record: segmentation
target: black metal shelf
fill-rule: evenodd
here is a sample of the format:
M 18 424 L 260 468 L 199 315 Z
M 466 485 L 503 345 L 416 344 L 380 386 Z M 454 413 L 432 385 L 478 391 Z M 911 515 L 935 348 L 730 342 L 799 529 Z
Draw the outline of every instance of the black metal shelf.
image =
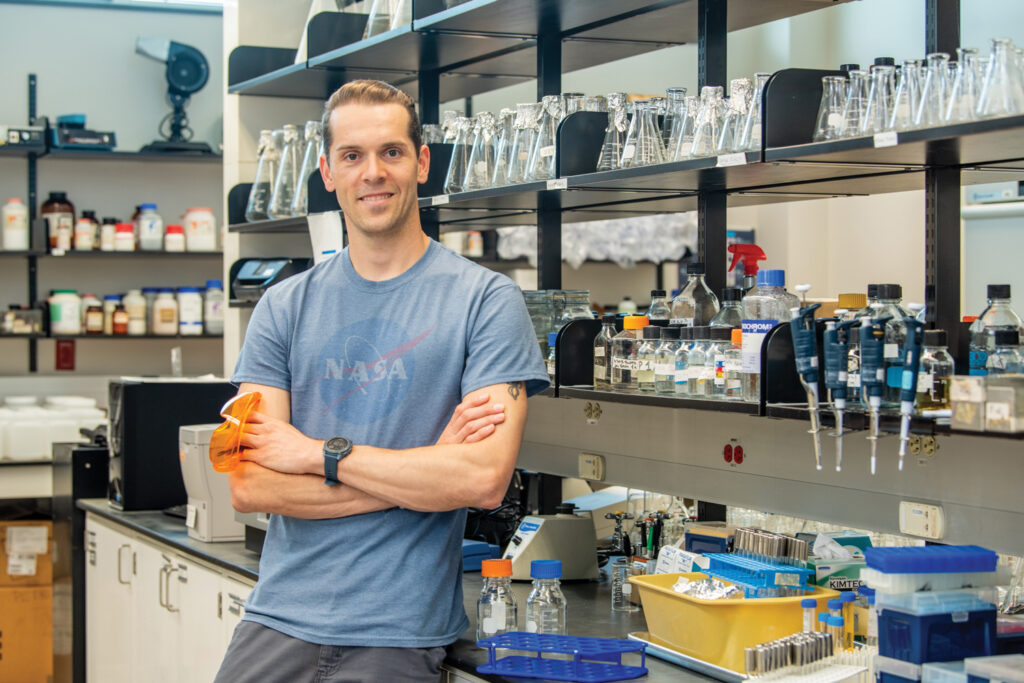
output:
M 167 251 L 150 251 L 140 250 L 128 252 L 124 251 L 112 251 L 92 250 L 88 251 L 74 250 L 69 250 L 63 253 L 45 252 L 23 252 L 23 254 L 57 258 L 82 258 L 91 259 L 108 257 L 122 259 L 142 258 L 146 259 L 161 258 L 181 259 L 200 258 L 223 258 L 223 252 L 219 251 L 208 252 L 204 251 L 179 252 Z
M 159 161 L 168 162 L 214 163 L 222 163 L 223 157 L 219 154 L 210 154 L 155 152 L 84 149 L 51 149 L 42 158 L 65 160 L 74 160 L 78 159 L 139 162 Z
M 69 335 L 52 334 L 50 335 L 44 335 L 38 338 L 45 339 L 63 340 L 67 339 L 112 340 L 160 340 L 189 339 L 204 340 L 223 339 L 223 335 L 210 335 L 206 334 L 198 335 L 157 335 L 153 334 L 139 335 L 101 335 L 91 334 Z
M 228 308 L 254 308 L 257 302 L 251 301 L 245 301 L 234 299 L 228 301 Z
M 307 232 L 307 224 L 306 217 L 294 217 L 279 219 L 270 219 L 239 224 L 229 225 L 228 232 L 243 233 L 292 233 L 299 232 L 303 233 Z
M 40 250 L 21 250 L 19 251 L 0 251 L 0 257 L 6 256 L 13 257 L 40 256 L 44 256 L 47 252 Z
M 26 158 L 31 154 L 38 156 L 44 154 L 46 150 L 45 145 L 15 145 L 0 144 L 0 157 L 22 158 Z
M 748 402 L 705 399 L 679 398 L 667 395 L 617 392 L 596 390 L 592 388 L 579 386 L 559 386 L 556 393 L 560 397 L 573 398 L 610 403 L 619 403 L 637 405 L 723 412 L 751 415 L 758 415 L 758 404 Z

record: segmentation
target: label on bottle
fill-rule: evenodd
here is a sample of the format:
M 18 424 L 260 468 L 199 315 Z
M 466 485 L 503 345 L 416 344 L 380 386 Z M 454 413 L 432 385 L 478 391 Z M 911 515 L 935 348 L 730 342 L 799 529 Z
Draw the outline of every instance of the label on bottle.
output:
M 842 114 L 838 113 L 830 113 L 828 116 L 827 123 L 828 127 L 837 129 L 841 128 L 843 122 L 843 118 Z
M 654 365 L 653 361 L 645 359 L 639 359 L 632 362 L 636 364 L 636 370 L 639 372 L 653 372 L 654 368 Z
M 689 375 L 689 371 L 688 368 L 676 368 L 674 372 L 674 381 L 676 385 L 680 385 L 685 386 L 687 383 Z
M 546 366 L 547 372 L 550 377 L 554 377 L 555 373 L 555 360 L 546 360 Z
M 655 363 L 655 372 L 656 376 L 667 376 L 674 377 L 674 364 L 670 363 Z
M 934 386 L 934 374 L 930 372 L 919 372 L 918 376 L 917 389 L 917 393 L 931 393 Z
M 749 374 L 760 374 L 761 349 L 764 338 L 779 322 L 773 319 L 745 319 L 741 321 L 742 328 L 742 372 Z
M 714 359 L 714 380 L 715 386 L 725 386 L 725 370 L 726 358 L 725 354 L 715 354 Z
M 628 370 L 634 372 L 641 370 L 640 365 L 641 361 L 635 359 L 619 358 L 612 357 L 612 370 Z
M 496 634 L 499 630 L 504 628 L 506 620 L 506 607 L 503 601 L 497 600 L 490 603 L 490 615 L 483 618 L 481 624 L 482 630 L 485 634 L 490 635 Z
M 555 145 L 549 145 L 540 148 L 539 153 L 539 157 L 544 158 L 554 156 L 555 152 Z
M 636 150 L 636 146 L 631 144 L 624 146 L 622 153 L 621 161 L 624 162 L 633 158 L 635 154 Z
M 873 136 L 873 147 L 878 148 L 896 146 L 898 143 L 898 133 L 895 131 L 885 131 L 887 132 L 878 133 Z
M 846 384 L 848 388 L 860 388 L 860 372 L 854 373 L 847 373 L 847 380 Z
M 594 346 L 594 357 L 596 358 L 605 356 L 605 348 L 602 344 L 601 346 Z
M 670 325 L 679 325 L 685 327 L 693 327 L 693 318 L 671 318 L 670 321 Z
M 900 352 L 899 348 L 899 344 L 893 343 L 885 343 L 883 350 L 883 355 L 885 359 L 899 358 Z
M 607 377 L 607 370 L 605 366 L 601 365 L 594 365 L 593 371 L 594 379 L 597 380 L 605 380 Z

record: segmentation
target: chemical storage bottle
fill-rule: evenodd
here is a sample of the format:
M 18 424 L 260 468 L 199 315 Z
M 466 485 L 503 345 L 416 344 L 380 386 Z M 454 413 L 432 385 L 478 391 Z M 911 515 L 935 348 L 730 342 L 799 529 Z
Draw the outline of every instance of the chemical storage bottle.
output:
M 172 336 L 179 334 L 178 313 L 178 308 L 172 288 L 161 288 L 151 310 L 151 333 L 155 335 Z
M 1007 284 L 994 284 L 987 287 L 988 306 L 970 326 L 970 334 L 969 375 L 985 375 L 987 353 L 994 349 L 994 332 L 999 329 L 1015 329 L 1020 332 L 1024 331 L 1024 324 L 1011 306 L 1011 287 Z
M 671 324 L 679 325 L 687 327 L 698 326 L 707 326 L 711 320 L 719 311 L 719 304 L 717 298 L 704 281 L 705 267 L 703 263 L 692 263 L 687 266 L 688 281 L 685 286 L 672 301 L 672 311 Z
M 723 327 L 709 328 L 709 332 L 711 341 L 710 350 L 706 359 L 706 366 L 712 371 L 709 396 L 716 399 L 725 399 L 725 366 L 727 354 L 731 347 L 732 329 Z
M 28 210 L 20 198 L 9 198 L 0 212 L 0 224 L 2 224 L 2 246 L 5 251 L 26 251 L 30 249 Z
M 919 412 L 942 410 L 951 409 L 950 392 L 951 379 L 954 372 L 954 360 L 947 350 L 947 333 L 943 330 L 925 330 L 923 334 L 923 348 L 920 360 L 916 399 L 916 407 Z
M 662 395 L 670 395 L 675 393 L 675 358 L 680 345 L 680 327 L 674 326 L 660 327 L 661 333 L 655 356 L 655 392 Z
M 610 389 L 610 374 L 611 340 L 616 335 L 615 324 L 616 316 L 612 314 L 604 314 L 602 318 L 602 329 L 595 338 L 593 349 L 594 364 L 593 369 L 593 381 L 595 389 L 604 390 Z
M 680 342 L 674 357 L 674 394 L 677 396 L 687 396 L 689 392 L 688 379 L 689 381 L 688 363 L 689 355 L 692 344 L 692 336 L 693 328 L 687 327 L 679 327 Z
M 760 401 L 760 391 L 761 349 L 764 338 L 780 321 L 789 321 L 791 317 L 788 307 L 788 294 L 784 291 L 785 279 L 784 271 L 773 269 L 761 269 L 757 275 L 757 286 L 742 299 L 742 345 L 743 399 L 749 401 Z
M 162 251 L 164 246 L 164 226 L 162 218 L 157 212 L 157 205 L 153 203 L 142 203 L 137 225 L 137 234 L 140 251 Z
M 617 306 L 617 312 L 620 314 L 636 314 L 638 310 L 636 303 L 632 300 L 630 296 L 624 296 Z
M 558 332 L 552 332 L 548 334 L 548 354 L 546 358 L 546 368 L 550 381 L 554 382 L 556 366 L 556 347 Z
M 75 217 L 74 205 L 68 200 L 66 192 L 52 192 L 40 208 L 40 216 L 46 224 L 49 247 L 53 249 L 61 248 L 69 249 L 73 232 Z M 66 241 L 66 245 L 62 244 Z
M 651 302 L 647 312 L 647 315 L 651 325 L 662 326 L 668 326 L 671 315 L 671 308 L 668 302 L 665 290 L 651 290 Z
M 510 559 L 488 559 L 481 562 L 481 575 L 483 579 L 483 587 L 477 605 L 477 640 L 503 633 L 517 630 L 517 606 L 511 587 L 512 564 Z
M 641 341 L 636 348 L 637 372 L 637 390 L 642 393 L 655 393 L 655 368 L 657 345 L 660 339 L 660 327 L 649 325 L 643 328 Z
M 859 327 L 855 326 L 848 336 L 847 390 L 847 400 L 852 403 L 860 400 L 860 377 L 861 359 L 859 343 Z M 840 308 L 844 308 L 853 312 L 852 317 L 857 321 L 873 315 L 872 305 L 877 303 L 877 284 L 868 284 L 867 293 L 863 306 L 856 306 L 857 301 L 852 299 L 846 300 L 842 299 L 843 295 L 840 295 Z M 849 304 L 855 308 L 843 305 L 843 303 Z
M 224 333 L 224 294 L 222 280 L 207 280 L 204 296 L 203 328 L 206 335 L 219 335 Z
M 560 588 L 560 579 L 562 572 L 561 562 L 557 560 L 536 560 L 531 562 L 531 575 L 533 586 L 526 603 L 526 631 L 531 633 L 566 635 L 567 601 Z
M 1024 373 L 1024 355 L 1021 354 L 1019 332 L 1012 329 L 996 329 L 993 335 L 994 341 L 994 348 L 992 352 L 987 354 L 986 364 L 987 374 L 992 376 L 999 375 Z
M 743 295 L 743 289 L 735 287 L 730 287 L 723 290 L 721 302 L 721 307 L 717 314 L 712 318 L 709 324 L 710 327 L 718 327 L 739 328 L 742 324 L 742 314 L 741 303 Z
M 612 339 L 611 374 L 611 389 L 617 391 L 637 391 L 637 372 L 639 368 L 636 358 L 636 347 L 642 336 L 642 329 L 647 325 L 648 319 L 644 316 L 626 316 L 623 321 L 624 329 Z
M 900 400 L 899 398 L 903 365 L 901 356 L 906 336 L 906 324 L 904 319 L 913 315 L 901 305 L 902 289 L 899 284 L 882 284 L 878 286 L 878 301 L 882 306 L 876 317 L 892 317 L 886 324 L 885 335 L 884 356 L 883 360 L 886 374 L 886 385 L 881 403 L 883 408 L 899 408 Z
M 146 300 L 140 289 L 131 289 L 123 299 L 124 307 L 128 316 L 127 333 L 130 336 L 141 336 L 146 334 L 147 330 L 147 322 L 146 318 L 147 310 Z
M 707 358 L 711 349 L 710 328 L 706 326 L 693 326 L 692 331 L 693 344 L 689 353 L 687 367 L 687 383 L 689 398 L 707 398 L 707 394 L 708 380 L 713 378 L 713 371 L 709 374 L 706 368 Z
M 738 327 L 730 329 L 730 346 L 725 352 L 723 371 L 724 385 L 724 397 L 728 400 L 742 400 L 742 330 Z

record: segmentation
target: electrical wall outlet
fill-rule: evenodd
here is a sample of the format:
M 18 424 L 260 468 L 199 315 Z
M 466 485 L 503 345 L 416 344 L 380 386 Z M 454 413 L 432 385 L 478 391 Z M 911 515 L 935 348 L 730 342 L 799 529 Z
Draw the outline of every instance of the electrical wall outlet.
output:
M 934 540 L 943 538 L 945 530 L 944 512 L 941 507 L 917 502 L 900 501 L 899 526 L 901 533 Z
M 605 460 L 603 456 L 584 453 L 579 453 L 579 477 L 583 479 L 598 481 L 603 481 L 605 476 Z

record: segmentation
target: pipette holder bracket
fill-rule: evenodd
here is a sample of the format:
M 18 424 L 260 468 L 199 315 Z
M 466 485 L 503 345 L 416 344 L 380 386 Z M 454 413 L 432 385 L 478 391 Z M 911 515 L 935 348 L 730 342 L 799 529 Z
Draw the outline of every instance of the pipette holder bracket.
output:
M 845 76 L 845 72 L 813 69 L 790 68 L 775 72 L 767 82 L 762 100 L 762 116 L 763 128 L 761 153 L 767 147 L 782 147 L 810 143 L 815 129 L 817 113 L 822 93 L 822 78 L 826 76 Z

